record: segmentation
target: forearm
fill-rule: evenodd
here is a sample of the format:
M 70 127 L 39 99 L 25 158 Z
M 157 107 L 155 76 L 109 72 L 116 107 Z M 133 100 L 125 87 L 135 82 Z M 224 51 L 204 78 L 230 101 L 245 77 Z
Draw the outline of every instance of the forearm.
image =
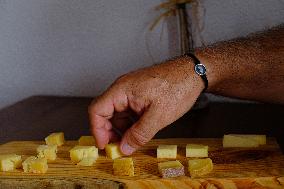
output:
M 204 48 L 196 50 L 196 56 L 207 66 L 207 74 L 209 83 L 209 87 L 207 91 L 217 94 L 239 98 L 280 103 L 284 103 L 284 27 L 282 26 L 263 33 L 256 34 L 248 37 L 227 42 L 223 42 Z

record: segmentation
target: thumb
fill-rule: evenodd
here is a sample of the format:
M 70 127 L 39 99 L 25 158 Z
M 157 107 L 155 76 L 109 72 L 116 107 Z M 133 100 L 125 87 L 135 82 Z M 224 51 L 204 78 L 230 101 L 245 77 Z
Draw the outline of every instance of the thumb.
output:
M 159 116 L 160 112 L 154 111 L 154 108 L 149 108 L 149 110 L 144 112 L 144 113 L 140 119 L 135 123 L 125 132 L 123 136 L 120 144 L 120 148 L 123 154 L 128 155 L 132 154 L 132 153 L 140 147 L 144 145 L 151 140 L 160 129 L 160 125 L 158 125 L 159 121 Z

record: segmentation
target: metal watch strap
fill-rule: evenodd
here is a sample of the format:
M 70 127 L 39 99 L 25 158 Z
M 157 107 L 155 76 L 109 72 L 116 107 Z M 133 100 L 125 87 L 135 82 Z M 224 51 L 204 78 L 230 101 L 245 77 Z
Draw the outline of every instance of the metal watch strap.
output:
M 188 53 L 184 55 L 187 56 L 193 59 L 193 62 L 195 65 L 194 69 L 195 73 L 199 75 L 202 79 L 204 81 L 205 87 L 203 91 L 204 92 L 208 87 L 208 80 L 206 74 L 206 69 L 205 65 L 203 65 L 195 55 L 191 53 Z

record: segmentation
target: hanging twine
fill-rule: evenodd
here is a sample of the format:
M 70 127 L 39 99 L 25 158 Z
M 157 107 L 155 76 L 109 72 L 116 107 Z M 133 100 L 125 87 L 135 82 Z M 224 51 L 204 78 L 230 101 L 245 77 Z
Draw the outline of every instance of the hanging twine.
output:
M 194 43 L 192 35 L 193 31 L 192 24 L 186 10 L 186 4 L 191 4 L 192 8 L 192 19 L 196 20 L 197 27 L 195 27 L 195 29 L 200 39 L 202 44 L 204 44 L 203 41 L 202 36 L 199 34 L 202 32 L 203 28 L 203 24 L 201 25 L 199 20 L 198 13 L 198 7 L 201 7 L 205 11 L 204 7 L 200 5 L 200 4 L 199 0 L 169 0 L 166 2 L 162 3 L 155 7 L 155 10 L 159 11 L 161 10 L 165 10 L 165 12 L 164 12 L 155 19 L 150 26 L 149 30 L 151 31 L 159 24 L 161 20 L 163 20 L 168 17 L 173 16 L 178 16 L 179 21 L 180 33 L 180 48 L 181 54 L 185 54 L 189 52 L 193 52 Z
M 170 0 L 167 2 L 162 3 L 155 7 L 156 12 L 157 11 L 160 11 L 161 9 L 165 9 L 165 12 L 163 13 L 154 20 L 150 27 L 150 31 L 152 31 L 161 20 L 166 18 L 167 17 L 172 16 L 176 16 L 178 11 L 178 5 L 188 3 L 190 3 L 197 0 Z

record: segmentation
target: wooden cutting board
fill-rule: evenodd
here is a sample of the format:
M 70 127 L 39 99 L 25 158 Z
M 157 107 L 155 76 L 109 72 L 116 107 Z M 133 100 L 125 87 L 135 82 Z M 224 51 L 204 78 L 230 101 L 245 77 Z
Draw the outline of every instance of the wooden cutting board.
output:
M 105 157 L 104 151 L 100 151 L 100 156 L 94 166 L 90 167 L 82 167 L 74 165 L 70 160 L 69 155 L 69 150 L 78 143 L 75 141 L 67 141 L 65 145 L 59 148 L 57 161 L 49 164 L 49 168 L 46 174 L 37 174 L 25 173 L 20 169 L 13 172 L 0 172 L 0 188 L 119 188 L 123 187 L 128 188 L 191 188 L 215 188 L 239 188 L 284 188 L 284 157 L 275 139 L 269 138 L 266 145 L 256 148 L 222 148 L 222 139 L 213 138 L 195 139 L 191 139 L 154 139 L 138 151 L 132 155 L 135 165 L 135 176 L 131 177 L 123 176 L 124 177 L 113 176 L 112 171 L 112 160 Z M 214 166 L 213 172 L 201 178 L 194 179 L 190 179 L 189 174 L 186 172 L 186 176 L 172 179 L 161 179 L 157 167 L 157 163 L 162 160 L 156 159 L 156 147 L 161 144 L 175 144 L 179 146 L 177 159 L 179 159 L 187 170 L 187 163 L 185 155 L 185 145 L 188 143 L 193 143 L 209 145 L 209 157 L 213 160 Z M 0 145 L 0 154 L 11 153 L 22 155 L 23 159 L 32 155 L 36 155 L 36 150 L 37 146 L 45 142 L 39 141 L 15 141 Z

